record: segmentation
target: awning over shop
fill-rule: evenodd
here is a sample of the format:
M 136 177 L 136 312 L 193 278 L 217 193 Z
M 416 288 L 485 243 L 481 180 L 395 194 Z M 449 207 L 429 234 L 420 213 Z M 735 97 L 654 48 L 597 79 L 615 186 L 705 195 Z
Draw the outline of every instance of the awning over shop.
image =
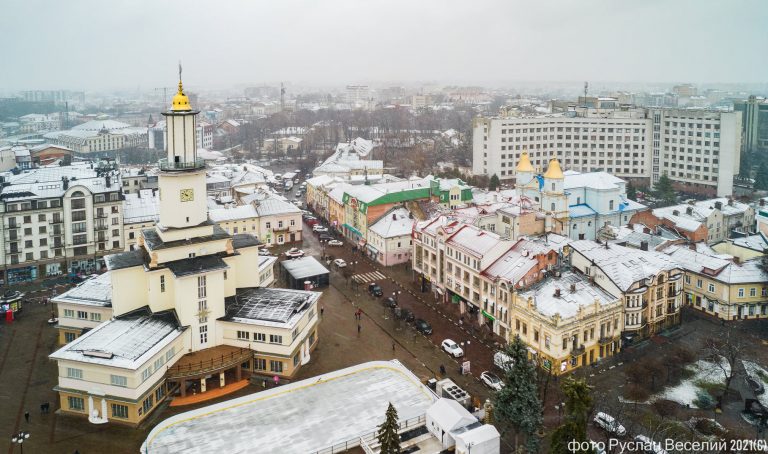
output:
M 455 303 L 459 303 L 462 299 L 458 295 L 454 294 L 452 294 L 451 297 L 451 302 L 457 304 Z
M 484 310 L 481 310 L 481 313 L 487 318 L 492 321 L 494 321 L 496 320 L 494 316 Z
M 344 223 L 343 226 L 345 228 L 357 235 L 359 236 L 363 236 L 361 232 L 354 227 L 346 223 Z

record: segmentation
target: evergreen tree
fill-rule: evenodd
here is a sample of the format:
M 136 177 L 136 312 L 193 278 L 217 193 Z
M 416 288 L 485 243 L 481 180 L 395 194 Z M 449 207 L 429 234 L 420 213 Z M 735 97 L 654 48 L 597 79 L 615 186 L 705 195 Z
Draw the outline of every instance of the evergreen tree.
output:
M 512 360 L 512 366 L 506 371 L 503 379 L 505 386 L 493 395 L 494 417 L 497 422 L 509 424 L 513 426 L 518 434 L 523 433 L 526 438 L 526 448 L 528 452 L 533 453 L 537 451 L 539 443 L 537 432 L 541 429 L 543 421 L 542 414 L 542 404 L 538 396 L 536 373 L 534 366 L 529 360 L 527 347 L 517 335 L 505 348 L 505 352 Z
M 400 438 L 398 432 L 398 417 L 397 412 L 393 405 L 390 402 L 386 412 L 386 419 L 379 427 L 377 438 L 381 448 L 380 453 L 383 454 L 400 454 Z
M 637 191 L 633 184 L 629 182 L 626 188 L 626 193 L 628 198 L 632 200 L 636 200 L 637 195 Z
M 676 201 L 676 192 L 669 177 L 664 173 L 659 179 L 659 180 L 654 186 L 654 193 L 656 198 L 660 199 L 665 206 L 673 205 Z
M 768 165 L 763 161 L 758 168 L 757 172 L 755 176 L 754 189 L 759 190 L 768 190 Z
M 497 175 L 493 174 L 490 179 L 488 187 L 489 192 L 490 191 L 495 191 L 500 185 L 500 181 Z
M 565 397 L 565 411 L 566 417 L 565 422 L 558 427 L 553 434 L 550 453 L 555 454 L 569 454 L 568 443 L 572 440 L 582 442 L 588 441 L 587 432 L 588 416 L 592 406 L 592 401 L 591 390 L 584 379 L 575 380 L 570 376 L 563 384 L 561 388 Z

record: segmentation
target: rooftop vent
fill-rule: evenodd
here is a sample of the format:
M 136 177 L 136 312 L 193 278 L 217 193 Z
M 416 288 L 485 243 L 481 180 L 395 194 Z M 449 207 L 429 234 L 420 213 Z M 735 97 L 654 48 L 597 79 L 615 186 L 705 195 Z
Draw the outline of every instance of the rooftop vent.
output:
M 560 298 L 561 294 L 561 292 L 560 288 L 556 288 L 554 294 L 554 295 L 556 298 Z
M 114 353 L 95 350 L 88 350 L 81 352 L 84 356 L 100 358 L 107 359 L 112 359 L 114 355 Z
M 691 215 L 693 211 L 693 207 L 690 207 L 690 206 L 686 208 L 686 213 L 689 215 Z

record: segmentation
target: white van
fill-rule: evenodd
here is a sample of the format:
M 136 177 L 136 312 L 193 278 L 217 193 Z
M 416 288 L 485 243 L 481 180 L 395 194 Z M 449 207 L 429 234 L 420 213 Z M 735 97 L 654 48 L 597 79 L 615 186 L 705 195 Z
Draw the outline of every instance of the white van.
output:
M 503 352 L 496 352 L 493 357 L 495 366 L 504 371 L 508 371 L 512 367 L 513 359 Z

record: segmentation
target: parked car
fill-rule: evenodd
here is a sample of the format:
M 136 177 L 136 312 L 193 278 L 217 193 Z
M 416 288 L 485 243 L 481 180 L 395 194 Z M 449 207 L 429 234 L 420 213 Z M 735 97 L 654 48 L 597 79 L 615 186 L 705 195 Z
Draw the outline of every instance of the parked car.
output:
M 326 233 L 329 231 L 327 227 L 322 226 L 318 225 L 314 225 L 313 228 L 313 232 L 317 234 L 318 233 Z
M 394 298 L 390 297 L 387 297 L 387 298 L 383 300 L 383 304 L 388 307 L 392 308 L 397 307 L 397 303 Z
M 755 378 L 750 376 L 746 376 L 745 380 L 746 378 L 747 383 L 756 395 L 760 395 L 764 393 L 765 391 L 764 386 L 761 382 L 761 381 Z
M 401 308 L 399 314 L 398 313 L 398 318 L 408 323 L 412 322 L 415 318 L 415 316 L 411 310 L 407 308 Z
M 463 350 L 457 343 L 450 339 L 445 339 L 441 345 L 443 350 L 452 356 L 456 358 L 462 357 L 464 354 Z
M 335 239 L 333 236 L 327 233 L 321 233 L 319 236 L 319 240 L 322 241 L 330 241 Z
M 327 244 L 329 246 L 334 246 L 338 247 L 339 246 L 343 246 L 344 243 L 342 241 L 334 239 L 330 240 L 329 240 Z
M 593 420 L 597 426 L 610 433 L 618 436 L 622 436 L 626 435 L 626 429 L 611 416 L 603 412 L 598 412 L 595 416 Z
M 667 451 L 662 448 L 661 444 L 654 441 L 650 438 L 644 435 L 637 435 L 633 438 L 635 442 L 640 445 L 641 452 L 644 452 L 652 454 L 667 454 Z
M 422 319 L 416 319 L 414 322 L 414 326 L 417 331 L 425 335 L 429 335 L 432 334 L 432 328 L 430 324 L 424 320 Z
M 488 371 L 481 372 L 480 378 L 483 383 L 490 388 L 497 391 L 501 390 L 504 386 L 504 384 L 500 378 L 494 374 Z
M 503 352 L 496 352 L 493 357 L 494 361 L 494 365 L 505 372 L 509 370 L 512 367 L 513 359 Z
M 370 283 L 368 287 L 368 290 L 370 294 L 376 297 L 380 297 L 383 295 L 383 291 L 381 287 L 378 284 L 374 283 Z
M 258 252 L 260 256 L 271 256 L 271 252 L 268 250 L 264 248 L 258 250 L 260 251 Z
M 290 258 L 296 258 L 303 257 L 305 253 L 304 252 L 304 251 L 297 248 L 291 248 L 291 249 L 285 252 L 285 255 Z
M 342 259 L 341 258 L 333 260 L 333 264 L 338 268 L 342 268 L 347 266 L 347 263 Z

